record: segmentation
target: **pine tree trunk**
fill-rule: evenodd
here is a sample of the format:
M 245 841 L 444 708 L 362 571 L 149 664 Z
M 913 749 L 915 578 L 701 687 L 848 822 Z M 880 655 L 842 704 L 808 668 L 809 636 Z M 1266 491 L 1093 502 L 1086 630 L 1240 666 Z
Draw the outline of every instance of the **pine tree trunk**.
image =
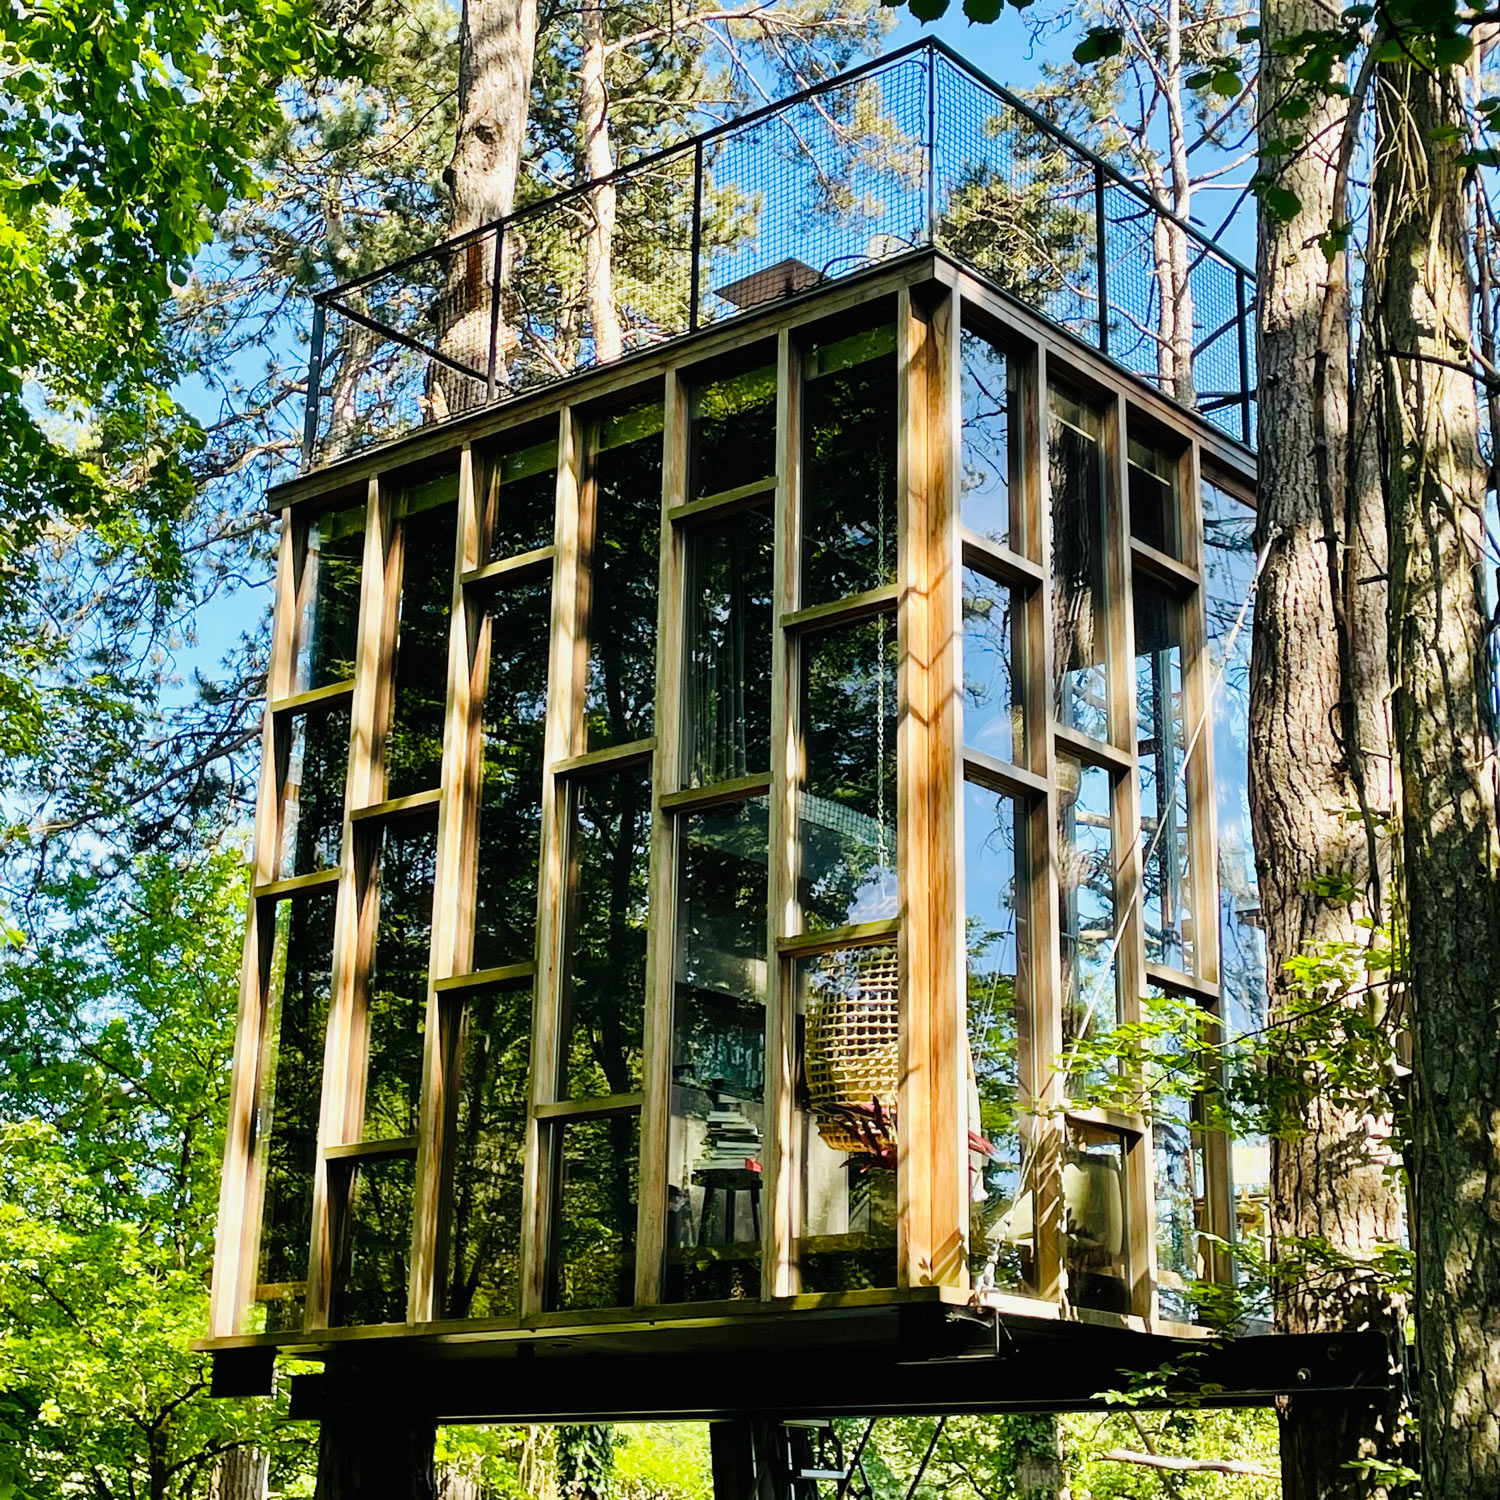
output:
M 1348 476 L 1365 472 L 1359 443 L 1350 442 L 1348 301 L 1341 262 L 1329 263 L 1317 241 L 1345 216 L 1335 198 L 1336 163 L 1346 103 L 1327 98 L 1298 127 L 1305 147 L 1292 157 L 1264 155 L 1262 168 L 1298 197 L 1300 209 L 1287 223 L 1261 215 L 1258 274 L 1260 465 L 1256 550 L 1265 557 L 1256 597 L 1251 705 L 1251 809 L 1268 953 L 1269 1004 L 1273 1022 L 1289 1015 L 1298 1000 L 1284 965 L 1314 944 L 1369 941 L 1359 921 L 1372 915 L 1386 851 L 1371 852 L 1357 775 L 1367 772 L 1363 798 L 1378 816 L 1385 801 L 1371 767 L 1385 767 L 1383 594 L 1369 579 L 1382 577 L 1379 518 L 1371 519 L 1364 487 Z M 1315 1332 L 1357 1327 L 1400 1328 L 1400 1309 L 1365 1276 L 1292 1277 L 1295 1242 L 1320 1237 L 1358 1259 L 1399 1234 L 1399 1206 L 1388 1177 L 1390 1123 L 1382 1100 L 1372 1095 L 1366 1108 L 1339 1108 L 1328 1096 L 1318 1072 L 1292 1055 L 1277 1064 L 1278 1080 L 1296 1101 L 1297 1131 L 1272 1141 L 1272 1228 L 1277 1324 L 1287 1332 Z M 1398 1458 L 1399 1438 L 1394 1404 L 1321 1403 L 1293 1396 L 1282 1410 L 1282 1491 L 1287 1500 L 1366 1500 L 1386 1492 L 1346 1466 L 1358 1457 Z M 1309 0 L 1279 0 L 1262 11 L 1261 98 L 1282 98 L 1297 60 L 1276 51 L 1280 38 L 1325 24 L 1324 12 Z M 1314 881 L 1342 878 L 1352 895 L 1332 900 L 1312 893 Z M 1270 115 L 1260 127 L 1266 140 L 1287 134 L 1286 123 Z
M 590 217 L 585 246 L 585 294 L 594 347 L 594 362 L 603 364 L 621 357 L 623 340 L 614 297 L 613 252 L 617 210 L 617 190 L 613 183 L 602 183 L 589 197 L 588 210 Z M 583 134 L 586 178 L 595 181 L 608 177 L 615 168 L 609 131 L 608 92 L 605 74 L 606 50 L 603 0 L 586 0 L 580 16 L 584 48 L 579 70 L 580 92 L 580 123 Z
M 1500 1495 L 1500 1054 L 1500 840 L 1497 836 L 1495 737 L 1482 577 L 1485 474 L 1479 450 L 1477 400 L 1469 369 L 1472 289 L 1467 251 L 1462 138 L 1443 140 L 1445 129 L 1462 124 L 1458 74 L 1391 64 L 1381 69 L 1376 184 L 1377 227 L 1385 230 L 1381 306 L 1385 360 L 1385 421 L 1391 533 L 1391 605 L 1395 735 L 1401 771 L 1403 849 L 1415 1052 L 1409 1160 L 1413 1182 L 1424 1490 L 1427 1500 L 1469 1500 Z
M 1016 1456 L 1015 1489 L 1017 1500 L 1068 1500 L 1060 1424 L 1055 1413 L 1012 1417 L 1014 1446 Z
M 433 1458 L 436 1429 L 431 1422 L 404 1419 L 388 1410 L 368 1410 L 326 1417 L 321 1424 L 315 1500 L 437 1500 Z
M 266 1500 L 269 1474 L 269 1455 L 263 1450 L 247 1445 L 232 1447 L 220 1455 L 215 1462 L 210 1485 L 210 1500 Z

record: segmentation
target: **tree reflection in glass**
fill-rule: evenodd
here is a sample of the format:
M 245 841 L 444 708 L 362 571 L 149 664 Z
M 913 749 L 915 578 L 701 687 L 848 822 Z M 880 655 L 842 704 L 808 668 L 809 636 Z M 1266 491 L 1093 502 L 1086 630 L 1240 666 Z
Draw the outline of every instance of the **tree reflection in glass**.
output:
M 350 709 L 345 705 L 309 709 L 293 716 L 290 724 L 282 819 L 282 852 L 277 874 L 285 879 L 339 866 L 343 822 L 345 783 L 350 734 Z
M 1075 1073 L 1069 1057 L 1073 1044 L 1110 1033 L 1118 1022 L 1115 968 L 1116 911 L 1112 827 L 1112 792 L 1109 771 L 1065 756 L 1058 759 L 1058 881 L 1064 1063 L 1072 1093 L 1099 1080 L 1091 1074 Z
M 547 1306 L 560 1310 L 629 1306 L 634 1300 L 634 1257 L 640 1121 L 634 1114 L 602 1118 L 574 1120 L 551 1127 L 554 1155 L 556 1217 L 552 1231 L 553 1259 Z
M 496 457 L 490 469 L 488 559 L 497 561 L 550 545 L 553 541 L 556 505 L 556 440 L 550 438 L 545 442 Z
M 563 1097 L 589 1099 L 631 1092 L 640 1087 L 648 902 L 649 831 L 651 800 L 650 768 L 637 765 L 578 777 L 569 788 L 570 826 L 568 839 L 569 895 L 564 942 Z
M 1025 890 L 1025 825 L 1014 798 L 971 782 L 964 786 L 964 885 L 966 906 L 969 1171 L 970 1263 L 975 1286 L 1019 1290 L 1034 1283 L 1035 1221 L 1030 1152 L 1031 1121 L 1022 1113 L 1031 1043 Z
M 1177 462 L 1156 446 L 1133 434 L 1128 439 L 1128 475 L 1130 530 L 1133 537 L 1160 551 L 1175 557 L 1181 557 L 1179 511 L 1177 495 Z
M 775 446 L 776 422 L 776 368 L 771 365 L 697 386 L 692 393 L 690 410 L 693 477 L 690 488 L 690 498 L 703 498 L 764 479 L 773 484 L 777 469 Z
M 450 617 L 455 561 L 457 516 L 457 477 L 447 476 L 413 488 L 405 497 L 402 530 L 402 578 L 399 627 L 394 674 L 392 719 L 386 742 L 387 796 L 394 798 L 438 787 L 440 781 L 446 707 Z
M 897 630 L 894 618 L 884 613 L 857 623 L 806 636 L 802 643 L 801 731 L 806 761 L 797 796 L 799 851 L 798 894 L 803 928 L 820 930 L 893 917 L 897 914 L 896 847 L 897 775 Z
M 353 679 L 364 540 L 365 504 L 344 509 L 321 511 L 309 521 L 300 584 L 301 616 L 297 633 L 298 648 L 292 690 L 295 694 Z
M 1022 611 L 1011 588 L 972 568 L 964 568 L 962 578 L 963 658 L 964 682 L 963 709 L 963 740 L 969 747 L 1003 761 L 1021 762 L 1025 755 L 1024 719 L 1016 688 L 1024 652 Z
M 667 1301 L 758 1297 L 765 1080 L 768 800 L 760 798 L 683 815 L 679 819 L 671 1110 L 669 1129 Z
M 1105 502 L 1099 416 L 1063 387 L 1053 386 L 1049 398 L 1049 444 L 1055 672 L 1055 712 L 1061 724 L 1103 741 L 1110 734 Z
M 962 410 L 961 525 L 994 542 L 1022 551 L 1016 520 L 1012 512 L 1012 494 L 1019 494 L 1020 445 L 1011 443 L 1011 414 L 1015 407 L 1015 361 L 977 330 L 965 328 L 961 336 L 961 395 Z
M 330 1188 L 336 1202 L 330 1323 L 334 1326 L 359 1326 L 406 1322 L 415 1160 L 410 1155 L 334 1164 L 330 1171 Z
M 881 587 L 895 581 L 897 554 L 896 497 L 896 373 L 894 328 L 888 325 L 836 341 L 812 345 L 804 361 L 802 520 L 802 606 L 812 606 Z

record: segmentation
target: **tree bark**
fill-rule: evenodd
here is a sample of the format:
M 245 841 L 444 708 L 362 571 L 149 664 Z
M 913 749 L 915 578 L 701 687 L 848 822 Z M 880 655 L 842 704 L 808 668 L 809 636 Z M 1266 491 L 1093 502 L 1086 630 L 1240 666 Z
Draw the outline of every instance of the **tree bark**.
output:
M 1386 63 L 1379 77 L 1375 207 L 1383 254 L 1378 257 L 1391 552 L 1391 644 L 1395 731 L 1401 776 L 1408 971 L 1413 1011 L 1413 1095 L 1408 1150 L 1413 1183 L 1424 1492 L 1429 1500 L 1500 1496 L 1500 1017 L 1500 840 L 1497 836 L 1495 733 L 1482 573 L 1485 484 L 1470 349 L 1472 298 L 1464 198 L 1463 137 L 1445 141 L 1444 131 L 1464 121 L 1458 72 Z
M 433 1458 L 436 1428 L 431 1422 L 408 1418 L 382 1407 L 324 1417 L 321 1424 L 315 1500 L 436 1500 L 437 1490 Z
M 1274 1036 L 1299 1003 L 1285 965 L 1317 944 L 1369 942 L 1362 920 L 1377 914 L 1387 854 L 1357 813 L 1366 802 L 1377 819 L 1384 811 L 1378 771 L 1389 765 L 1383 624 L 1381 517 L 1370 513 L 1364 445 L 1350 429 L 1349 308 L 1342 258 L 1326 259 L 1318 240 L 1345 217 L 1337 169 L 1347 101 L 1323 97 L 1300 127 L 1305 146 L 1290 158 L 1263 153 L 1261 168 L 1298 197 L 1300 209 L 1285 223 L 1262 214 L 1258 244 L 1260 419 L 1257 550 L 1264 560 L 1256 596 L 1251 697 L 1251 810 L 1267 946 L 1269 1005 Z M 1367 1274 L 1295 1273 L 1297 1243 L 1320 1238 L 1359 1262 L 1400 1233 L 1399 1203 L 1389 1180 L 1390 1122 L 1384 1099 L 1374 1093 L 1358 1107 L 1342 1107 L 1328 1096 L 1325 1077 L 1290 1051 L 1272 1066 L 1292 1103 L 1295 1128 L 1273 1137 L 1271 1219 L 1276 1323 L 1287 1332 L 1314 1332 L 1364 1326 L 1399 1332 L 1402 1309 Z M 1366 1500 L 1388 1492 L 1347 1465 L 1361 1457 L 1398 1461 L 1401 1438 L 1395 1402 L 1364 1405 L 1292 1397 L 1283 1405 L 1280 1430 L 1285 1500 Z M 1287 133 L 1270 108 L 1293 88 L 1297 58 L 1277 51 L 1280 39 L 1327 22 L 1314 0 L 1277 0 L 1262 10 L 1261 144 Z M 1333 899 L 1315 893 L 1316 881 L 1344 881 L 1347 894 Z M 1363 995 L 1332 992 L 1328 1003 L 1361 1006 Z
M 1056 1414 L 1036 1414 L 1012 1418 L 1016 1458 L 1015 1489 L 1017 1500 L 1070 1500 L 1067 1487 L 1060 1425 Z
M 210 1487 L 210 1500 L 266 1500 L 269 1475 L 269 1454 L 263 1450 L 247 1445 L 241 1445 L 228 1449 L 215 1460 Z
M 617 212 L 617 189 L 607 181 L 594 189 L 587 201 L 588 222 L 585 246 L 585 294 L 596 363 L 607 363 L 620 357 L 624 346 L 613 290 L 613 251 Z M 603 0 L 586 0 L 580 13 L 583 47 L 579 76 L 580 124 L 583 132 L 585 177 L 593 182 L 608 177 L 615 168 L 609 131 L 608 94 L 605 72 L 607 54 Z

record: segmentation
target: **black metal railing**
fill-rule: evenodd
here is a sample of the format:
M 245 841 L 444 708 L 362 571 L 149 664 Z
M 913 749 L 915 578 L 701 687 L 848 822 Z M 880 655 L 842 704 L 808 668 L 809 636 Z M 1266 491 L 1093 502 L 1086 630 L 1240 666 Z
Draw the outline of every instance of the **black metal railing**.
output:
M 303 464 L 319 463 L 520 393 L 673 338 L 918 248 L 941 248 L 1131 372 L 1162 387 L 1248 447 L 1255 436 L 1254 275 L 1198 230 L 1170 214 L 1119 172 L 936 41 L 923 41 L 470 232 L 316 295 Z M 599 234 L 597 210 L 612 193 L 618 230 L 607 245 Z M 588 291 L 607 284 L 612 308 Z

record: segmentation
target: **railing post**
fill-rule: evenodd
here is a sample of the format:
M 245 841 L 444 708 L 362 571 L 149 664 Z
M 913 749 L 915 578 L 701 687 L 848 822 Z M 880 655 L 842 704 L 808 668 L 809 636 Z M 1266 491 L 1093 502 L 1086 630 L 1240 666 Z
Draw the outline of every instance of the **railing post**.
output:
M 929 42 L 927 49 L 926 85 L 927 90 L 926 171 L 927 205 L 927 243 L 935 248 L 937 242 L 936 130 L 936 65 L 937 55 L 935 47 Z
M 1096 163 L 1094 177 L 1098 314 L 1098 346 L 1101 352 L 1107 356 L 1109 352 L 1109 298 L 1108 294 L 1105 189 L 1103 170 Z
M 1246 278 L 1243 270 L 1236 268 L 1236 294 L 1240 397 L 1242 440 L 1247 447 L 1253 446 L 1253 436 L 1251 430 L 1251 389 L 1249 339 L 1249 312 L 1246 295 Z
M 502 222 L 496 225 L 495 234 L 496 238 L 493 268 L 487 376 L 487 401 L 492 402 L 497 395 L 500 316 L 501 310 L 501 288 L 503 264 L 504 227 Z
M 701 139 L 694 144 L 693 175 L 693 196 L 691 250 L 689 331 L 696 331 L 699 324 L 699 304 L 701 292 L 700 265 L 702 241 L 703 146 Z
M 326 316 L 324 304 L 315 298 L 306 385 L 301 466 L 306 469 L 311 467 L 316 446 L 321 394 L 321 376 Z

